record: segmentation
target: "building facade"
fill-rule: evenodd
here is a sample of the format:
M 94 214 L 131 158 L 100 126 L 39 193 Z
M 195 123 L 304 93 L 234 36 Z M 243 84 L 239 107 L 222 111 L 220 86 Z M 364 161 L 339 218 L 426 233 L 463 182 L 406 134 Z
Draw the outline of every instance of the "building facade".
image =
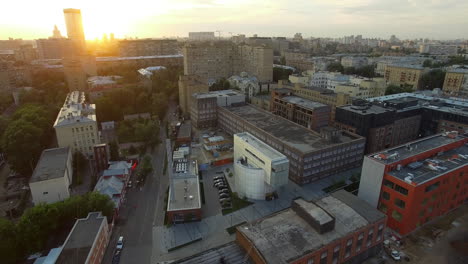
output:
M 362 156 L 364 152 L 365 139 L 352 133 L 343 132 L 330 128 L 322 128 L 321 133 L 315 132 L 288 120 L 250 105 L 233 107 L 218 107 L 218 126 L 231 135 L 243 132 L 248 132 L 286 156 L 290 162 L 289 169 L 289 178 L 297 184 L 306 184 L 329 176 L 333 174 L 359 166 L 362 162 Z
M 402 87 L 408 86 L 415 90 L 419 89 L 420 80 L 422 76 L 424 68 L 418 66 L 404 65 L 388 65 L 386 68 L 384 77 L 388 85 L 394 85 Z
M 67 31 L 67 35 L 69 39 L 73 42 L 73 54 L 76 55 L 86 54 L 86 44 L 85 37 L 82 20 L 81 11 L 82 10 L 69 8 L 69 9 L 63 9 Z
M 176 39 L 136 39 L 134 40 L 123 40 L 119 41 L 119 56 L 122 57 L 152 56 L 165 55 L 172 55 L 179 54 L 178 43 Z
M 308 202 L 302 199 L 294 200 L 290 208 L 241 226 L 237 227 L 236 234 L 236 241 L 247 253 L 254 264 L 277 264 L 290 263 L 294 264 L 315 263 L 348 263 L 355 264 L 362 263 L 367 259 L 377 255 L 382 250 L 383 235 L 386 219 L 385 215 L 346 191 L 341 190 L 314 202 Z
M 263 200 L 270 196 L 280 187 L 288 184 L 289 162 L 286 156 L 277 151 L 247 132 L 234 134 L 234 174 L 236 191 L 240 197 L 246 197 L 249 199 Z
M 330 118 L 330 106 L 299 97 L 293 95 L 292 90 L 283 88 L 274 90 L 271 93 L 271 98 L 270 111 L 276 115 L 280 116 L 300 125 L 312 130 L 319 131 L 323 127 L 328 126 Z
M 34 204 L 45 203 L 53 203 L 58 201 L 62 201 L 70 197 L 70 188 L 73 178 L 72 154 L 70 148 L 66 147 L 62 148 L 47 149 L 43 151 L 29 182 L 30 192 L 31 190 L 32 199 Z
M 468 178 L 468 149 L 466 145 L 468 138 L 464 136 L 459 136 L 457 132 L 447 132 L 411 142 L 407 144 L 365 157 L 363 167 L 359 189 L 359 197 L 387 215 L 388 219 L 387 223 L 390 228 L 402 235 L 406 235 L 428 222 L 456 208 L 467 201 L 468 195 L 466 182 Z
M 217 121 L 217 108 L 219 107 L 228 106 L 245 103 L 245 95 L 236 91 L 232 90 L 222 90 L 220 91 L 214 91 L 206 93 L 194 93 L 192 96 L 190 106 L 190 115 L 193 126 L 197 128 L 205 128 L 216 127 Z
M 357 68 L 361 68 L 368 65 L 368 58 L 366 57 L 348 56 L 347 57 L 343 57 L 341 60 L 341 65 L 345 68 L 351 68 L 349 67 Z
M 424 45 L 420 45 L 419 50 L 420 53 L 427 53 L 433 55 L 448 55 L 453 56 L 458 54 L 458 49 L 457 45 L 453 45 L 433 44 L 422 44 Z
M 446 73 L 444 82 L 443 87 L 443 92 L 447 95 L 452 96 L 456 96 L 466 98 L 468 98 L 468 69 L 449 69 Z
M 216 39 L 215 34 L 215 32 L 190 32 L 188 33 L 189 39 L 189 41 L 211 41 Z
M 36 41 L 38 56 L 38 58 L 42 60 L 49 59 L 61 59 L 72 52 L 73 43 L 72 40 L 65 38 L 50 38 L 46 39 L 37 39 Z
M 93 146 L 100 143 L 95 110 L 95 105 L 86 102 L 85 94 L 83 92 L 75 91 L 68 94 L 63 106 L 60 111 L 54 124 L 54 128 L 56 133 L 58 145 L 60 147 L 70 147 L 72 152 L 73 153 L 78 151 L 89 157 L 93 157 L 94 153 Z
M 182 111 L 187 114 L 191 111 L 190 102 L 191 102 L 191 98 L 194 93 L 205 93 L 209 92 L 209 87 L 206 83 L 202 82 L 198 76 L 192 75 L 180 75 L 178 83 L 179 93 L 179 105 Z
M 196 75 L 200 77 L 202 81 L 210 84 L 222 78 L 228 78 L 234 75 L 238 75 L 242 72 L 246 72 L 250 75 L 254 76 L 261 82 L 271 82 L 273 77 L 273 52 L 272 48 L 263 46 L 254 46 L 242 44 L 237 45 L 229 41 L 218 41 L 214 42 L 204 42 L 190 43 L 184 46 L 183 50 L 184 58 L 184 75 Z

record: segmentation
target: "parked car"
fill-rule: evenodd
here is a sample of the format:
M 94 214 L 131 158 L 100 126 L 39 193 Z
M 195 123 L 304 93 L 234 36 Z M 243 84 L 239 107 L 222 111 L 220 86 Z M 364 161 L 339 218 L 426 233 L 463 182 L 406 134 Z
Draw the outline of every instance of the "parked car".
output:
M 116 248 L 119 250 L 123 249 L 124 243 L 124 237 L 122 236 L 120 236 L 117 242 L 117 244 Z
M 215 186 L 219 189 L 217 190 L 227 188 L 227 185 L 222 184 L 220 185 Z
M 213 181 L 214 180 L 224 179 L 224 176 L 217 176 L 213 177 Z
M 221 198 L 228 198 L 231 196 L 229 194 L 223 193 L 218 196 Z
M 226 201 L 229 201 L 230 203 L 231 199 L 229 198 L 221 198 L 220 201 L 222 203 Z
M 213 181 L 215 182 L 213 183 L 221 182 L 225 182 L 225 180 L 223 179 L 218 179 Z
M 120 262 L 121 252 L 120 250 L 116 250 L 115 252 L 112 260 L 112 264 L 119 264 Z
M 132 181 L 129 181 L 127 184 L 127 188 L 132 188 Z
M 400 252 L 396 251 L 397 250 L 392 250 L 390 256 L 391 254 L 392 259 L 396 261 L 400 261 L 401 259 Z

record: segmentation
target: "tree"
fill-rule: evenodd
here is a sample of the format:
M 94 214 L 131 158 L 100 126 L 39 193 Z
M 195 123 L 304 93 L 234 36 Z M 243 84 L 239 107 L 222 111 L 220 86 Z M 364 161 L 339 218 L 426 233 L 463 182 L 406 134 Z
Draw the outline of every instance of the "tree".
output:
M 114 141 L 113 141 L 109 143 L 110 155 L 110 160 L 115 161 L 119 160 L 119 152 L 117 143 Z
M 0 256 L 2 256 L 2 262 L 7 264 L 11 264 L 15 263 L 20 258 L 21 254 L 21 248 L 17 241 L 18 236 L 17 232 L 16 227 L 12 222 L 7 220 L 3 218 L 0 218 Z
M 431 67 L 432 65 L 432 60 L 425 60 L 423 63 L 423 67 Z
M 390 95 L 395 94 L 408 92 L 409 93 L 413 92 L 413 90 L 411 86 L 402 87 L 394 85 L 389 85 L 386 90 L 385 95 Z
M 343 65 L 342 67 L 341 63 L 337 62 L 336 63 L 332 63 L 327 66 L 327 71 L 334 72 L 341 72 L 341 74 L 344 70 Z
M 432 90 L 435 88 L 442 88 L 444 83 L 446 72 L 442 70 L 438 69 L 434 69 L 422 75 L 421 80 L 421 88 L 425 90 Z
M 274 67 L 273 70 L 273 80 L 274 82 L 278 82 L 280 80 L 287 80 L 289 79 L 289 75 L 293 74 L 294 71 L 291 69 L 286 69 L 278 67 Z
M 231 89 L 231 86 L 229 82 L 226 78 L 222 78 L 218 80 L 209 87 L 209 90 L 212 91 L 224 90 Z

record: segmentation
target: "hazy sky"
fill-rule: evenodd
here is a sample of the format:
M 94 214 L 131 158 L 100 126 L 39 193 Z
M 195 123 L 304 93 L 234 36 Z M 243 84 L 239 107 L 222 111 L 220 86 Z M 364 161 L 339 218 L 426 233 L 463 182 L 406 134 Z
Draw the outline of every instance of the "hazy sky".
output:
M 222 31 L 223 37 L 243 33 L 249 35 L 256 33 L 260 36 L 283 36 L 292 37 L 295 32 L 301 32 L 306 37 L 337 37 L 361 34 L 365 37 L 375 37 L 388 38 L 393 34 L 401 38 L 415 38 L 424 37 L 445 39 L 454 38 L 468 38 L 468 0 L 287 0 L 112 0 L 6 0 L 0 11 L 0 39 L 11 37 L 27 39 L 46 38 L 52 34 L 53 25 L 57 24 L 63 35 L 66 35 L 62 8 L 81 8 L 83 16 L 86 38 L 93 39 L 105 33 L 115 32 L 116 37 L 144 37 L 187 36 L 188 31 Z

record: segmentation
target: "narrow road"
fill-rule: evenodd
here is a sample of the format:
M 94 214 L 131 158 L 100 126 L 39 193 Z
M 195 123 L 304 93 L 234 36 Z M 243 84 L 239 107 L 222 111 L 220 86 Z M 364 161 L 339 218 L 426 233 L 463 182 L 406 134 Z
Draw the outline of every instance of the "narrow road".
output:
M 153 226 L 157 223 L 162 223 L 164 219 L 163 211 L 165 191 L 168 185 L 168 180 L 163 175 L 164 161 L 166 153 L 165 148 L 166 132 L 166 128 L 162 127 L 159 132 L 161 142 L 150 154 L 152 158 L 153 170 L 152 174 L 147 176 L 146 181 L 143 186 L 134 186 L 128 190 L 125 201 L 120 211 L 120 218 L 118 223 L 114 228 L 108 247 L 104 256 L 103 263 L 108 264 L 112 263 L 112 259 L 117 241 L 119 236 L 124 236 L 124 248 L 121 254 L 120 263 L 124 264 L 131 263 L 140 263 L 142 264 L 151 263 L 152 247 L 152 234 Z M 171 103 L 165 120 L 170 120 L 175 108 L 175 104 Z

